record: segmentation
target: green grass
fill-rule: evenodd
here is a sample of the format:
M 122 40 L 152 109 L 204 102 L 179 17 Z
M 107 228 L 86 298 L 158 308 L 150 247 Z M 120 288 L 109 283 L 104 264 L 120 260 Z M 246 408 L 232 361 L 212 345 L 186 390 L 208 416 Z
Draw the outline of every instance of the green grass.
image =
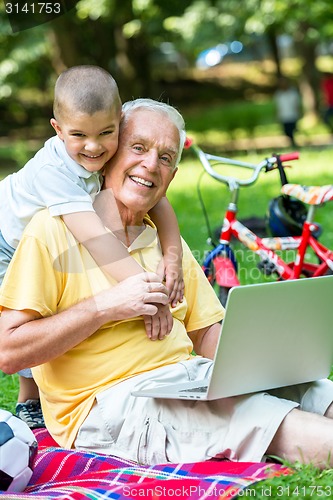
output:
M 181 231 L 196 258 L 200 261 L 208 248 L 206 244 L 207 232 L 197 193 L 197 183 L 203 169 L 192 153 L 187 151 L 169 191 L 169 198 L 173 205 L 177 214 Z M 296 466 L 296 471 L 294 475 L 267 480 L 251 487 L 244 497 L 289 499 L 295 497 L 312 499 L 333 496 L 325 494 L 333 481 L 333 470 L 320 471 L 311 466 Z M 293 168 L 288 171 L 289 182 L 319 185 L 324 184 L 333 184 L 332 149 L 316 149 L 304 148 L 301 152 L 301 159 L 297 162 L 293 162 Z M 270 198 L 278 195 L 280 187 L 277 172 L 262 174 L 255 185 L 242 189 L 239 200 L 239 219 L 255 216 L 264 217 Z M 188 117 L 188 122 L 191 126 L 190 135 L 195 136 L 200 144 L 211 145 L 215 153 L 219 149 L 218 144 L 222 145 L 221 155 L 228 156 L 223 151 L 223 141 L 231 133 L 223 119 L 224 114 L 222 108 L 215 108 L 205 111 L 200 110 L 200 121 L 194 114 Z M 225 186 L 205 175 L 202 180 L 202 191 L 212 228 L 220 227 L 225 208 L 228 201 L 228 192 Z M 39 145 L 35 144 L 26 144 L 21 140 L 19 143 L 0 146 L 0 178 L 23 165 Z M 0 372 L 0 407 L 14 412 L 18 388 L 18 375 L 6 376 Z M 241 257 L 240 270 L 242 283 L 259 282 L 265 279 L 257 270 L 252 252 L 238 250 Z M 321 223 L 324 229 L 321 242 L 333 249 L 333 230 L 332 205 L 327 204 L 318 210 L 317 221 Z M 233 153 L 233 157 L 254 162 L 259 162 L 273 151 L 265 151 L 259 154 L 243 155 Z M 267 123 L 265 131 L 269 131 L 269 135 L 279 132 L 271 119 L 271 124 Z M 242 111 L 242 107 L 228 108 L 240 118 Z M 257 121 L 253 134 L 262 133 L 262 125 Z M 245 137 L 246 127 L 233 132 Z M 319 125 L 318 133 L 323 132 Z
M 276 118 L 276 114 L 274 102 L 271 97 L 259 98 L 246 101 L 217 102 L 210 106 L 192 108 L 183 112 L 188 134 L 195 138 L 198 142 L 207 144 L 215 148 L 217 144 L 224 144 L 231 140 L 237 140 L 245 138 L 275 138 L 282 135 L 281 127 Z M 319 118 L 304 116 L 299 120 L 296 135 L 297 139 L 300 139 L 300 143 L 305 144 L 310 140 L 319 135 L 326 136 L 329 140 L 329 134 L 327 128 Z
M 278 477 L 273 479 L 260 482 L 244 490 L 241 498 L 254 498 L 263 500 L 268 498 L 275 499 L 281 498 L 284 499 L 304 499 L 306 500 L 324 498 L 333 498 L 333 469 L 328 469 L 321 471 L 311 465 L 303 465 L 295 464 L 290 466 L 297 471 L 291 475 Z
M 15 411 L 15 405 L 17 400 L 18 388 L 18 374 L 12 375 L 5 375 L 0 370 L 0 384 L 1 388 L 0 395 L 0 408 L 5 409 L 14 413 Z

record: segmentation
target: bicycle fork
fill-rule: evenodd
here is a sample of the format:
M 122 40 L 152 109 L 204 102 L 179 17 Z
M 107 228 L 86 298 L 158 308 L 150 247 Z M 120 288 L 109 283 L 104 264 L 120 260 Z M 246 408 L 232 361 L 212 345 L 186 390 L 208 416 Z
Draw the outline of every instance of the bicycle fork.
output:
M 291 271 L 288 267 L 275 253 L 271 248 L 262 244 L 262 240 L 254 233 L 244 225 L 240 221 L 236 220 L 235 210 L 228 210 L 234 208 L 229 206 L 226 215 L 221 232 L 219 245 L 214 248 L 206 257 L 203 264 L 203 269 L 208 278 L 217 283 L 221 287 L 229 288 L 240 285 L 237 273 L 238 272 L 237 259 L 230 245 L 232 234 L 246 247 L 261 257 L 258 265 L 259 269 L 266 274 L 271 274 L 275 272 L 284 279 L 289 279 Z M 290 240 L 294 238 L 287 238 L 290 246 Z
M 202 267 L 207 277 L 211 282 L 215 281 L 220 287 L 231 288 L 240 284 L 237 274 L 237 263 L 233 251 L 228 243 L 221 243 L 208 254 L 204 260 Z
M 232 233 L 231 226 L 232 223 L 235 219 L 235 215 L 237 210 L 237 206 L 235 202 L 230 202 L 224 220 L 220 235 L 219 244 L 210 252 L 208 254 L 204 260 L 202 267 L 206 275 L 211 281 L 215 281 L 220 287 L 231 288 L 240 284 L 237 274 L 237 262 L 233 251 L 230 246 L 230 241 Z

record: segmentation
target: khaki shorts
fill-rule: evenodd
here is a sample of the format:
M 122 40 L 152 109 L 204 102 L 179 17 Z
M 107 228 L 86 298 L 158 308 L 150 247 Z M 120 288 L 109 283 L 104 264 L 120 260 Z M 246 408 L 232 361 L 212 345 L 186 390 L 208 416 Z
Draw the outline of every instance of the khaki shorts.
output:
M 137 389 L 150 387 L 159 383 L 177 383 L 204 378 L 210 371 L 213 362 L 204 358 L 194 359 L 161 368 L 125 381 L 99 394 L 89 415 L 79 430 L 75 444 L 75 448 L 113 455 L 143 464 L 172 463 L 202 461 L 215 457 L 219 457 L 237 461 L 261 461 L 268 447 L 283 419 L 292 409 L 299 406 L 303 410 L 323 415 L 333 400 L 333 382 L 325 380 L 272 391 L 205 402 L 134 397 L 129 394 L 135 385 Z

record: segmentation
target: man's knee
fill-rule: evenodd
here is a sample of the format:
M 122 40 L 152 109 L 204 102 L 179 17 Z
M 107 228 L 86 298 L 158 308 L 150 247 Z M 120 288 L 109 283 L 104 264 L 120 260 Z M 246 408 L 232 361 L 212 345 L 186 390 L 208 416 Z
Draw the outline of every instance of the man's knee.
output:
M 293 433 L 298 426 L 300 417 L 302 412 L 297 408 L 290 411 L 285 417 L 281 423 L 267 450 L 266 455 L 272 455 L 277 456 L 281 458 L 286 458 L 286 450 L 288 450 L 291 445 Z
M 326 467 L 332 459 L 333 455 L 333 419 L 313 413 L 302 411 L 297 408 L 290 411 L 283 420 L 268 448 L 266 454 L 276 456 L 291 462 L 299 461 L 303 463 L 312 463 L 317 466 L 322 467 Z M 328 411 L 333 412 L 331 406 Z

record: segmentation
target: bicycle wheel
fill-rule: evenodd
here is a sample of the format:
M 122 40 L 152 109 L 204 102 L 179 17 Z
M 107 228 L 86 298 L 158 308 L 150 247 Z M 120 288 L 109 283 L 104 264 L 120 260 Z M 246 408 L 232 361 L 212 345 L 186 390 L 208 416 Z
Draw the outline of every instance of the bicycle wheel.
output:
M 223 307 L 225 307 L 230 289 L 230 288 L 219 286 L 218 289 L 218 297 Z
M 237 271 L 237 263 L 233 252 L 229 245 L 220 244 L 212 250 L 208 255 L 204 261 L 202 267 L 208 280 L 214 289 L 222 305 L 225 306 L 231 285 L 227 286 L 220 285 L 221 281 L 217 278 L 216 273 L 221 271 L 221 262 L 218 260 L 223 256 L 230 260 L 230 263 L 223 263 L 224 267 L 227 264 Z M 230 281 L 225 284 L 229 284 Z
M 215 267 L 212 261 L 206 271 L 206 276 L 211 285 L 214 289 L 223 307 L 225 307 L 225 306 L 230 288 L 224 287 L 217 285 L 216 278 Z

